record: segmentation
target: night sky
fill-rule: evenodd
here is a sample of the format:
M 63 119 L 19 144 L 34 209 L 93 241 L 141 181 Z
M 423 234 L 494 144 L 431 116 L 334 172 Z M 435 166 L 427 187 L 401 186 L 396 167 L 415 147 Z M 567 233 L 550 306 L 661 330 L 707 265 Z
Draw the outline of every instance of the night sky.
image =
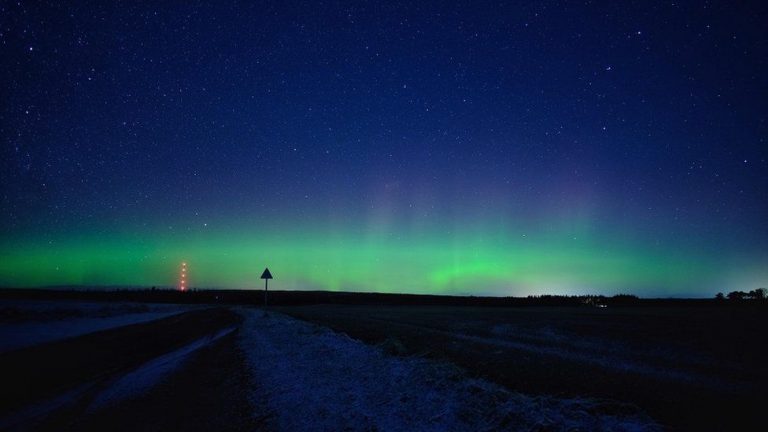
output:
M 0 2 L 0 286 L 85 285 L 175 286 L 182 260 L 188 262 L 191 287 L 262 288 L 258 277 L 267 264 L 275 277 L 273 288 L 490 295 L 632 293 L 642 296 L 712 296 L 716 291 L 749 290 L 768 286 L 768 16 L 763 2 L 462 2 L 150 2 Z

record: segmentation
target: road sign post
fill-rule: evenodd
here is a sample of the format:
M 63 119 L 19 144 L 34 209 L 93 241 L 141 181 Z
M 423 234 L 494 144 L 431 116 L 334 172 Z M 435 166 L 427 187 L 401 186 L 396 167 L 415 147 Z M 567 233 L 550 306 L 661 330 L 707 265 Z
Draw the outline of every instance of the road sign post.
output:
M 268 292 L 268 280 L 273 279 L 273 277 L 270 272 L 268 268 L 265 268 L 260 278 L 265 280 L 264 304 L 265 309 L 265 311 L 268 304 L 267 296 Z

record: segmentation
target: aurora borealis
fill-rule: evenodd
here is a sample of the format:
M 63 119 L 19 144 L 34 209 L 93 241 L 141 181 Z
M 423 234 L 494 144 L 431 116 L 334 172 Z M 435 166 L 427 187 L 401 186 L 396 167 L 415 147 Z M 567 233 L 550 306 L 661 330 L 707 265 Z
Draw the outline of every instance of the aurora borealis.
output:
M 634 245 L 598 241 L 583 232 L 584 240 L 572 237 L 572 231 L 504 237 L 504 228 L 495 232 L 427 233 L 422 231 L 400 238 L 384 234 L 340 229 L 335 233 L 324 230 L 315 233 L 284 229 L 263 233 L 258 229 L 238 228 L 227 233 L 205 228 L 177 233 L 169 232 L 144 237 L 123 233 L 107 237 L 90 233 L 56 239 L 53 243 L 36 244 L 26 239 L 5 247 L 0 271 L 9 285 L 47 285 L 53 282 L 78 285 L 174 286 L 179 263 L 189 262 L 191 286 L 250 288 L 259 287 L 258 276 L 261 262 L 281 271 L 278 286 L 283 289 L 318 289 L 417 293 L 486 294 L 595 293 L 643 292 L 649 295 L 695 294 L 703 287 L 713 289 L 723 285 L 737 283 L 739 277 L 754 277 L 741 283 L 759 283 L 762 269 L 748 259 L 725 261 L 713 254 L 700 253 L 695 249 L 661 247 L 642 249 Z M 727 273 L 731 269 L 737 269 L 743 273 Z M 671 286 L 678 291 L 663 291 Z
M 5 89 L 0 105 L 0 286 L 27 287 L 54 285 L 125 286 L 174 286 L 181 261 L 188 262 L 192 288 L 260 288 L 258 276 L 267 265 L 275 277 L 269 288 L 489 295 L 632 293 L 644 296 L 710 296 L 719 291 L 750 290 L 768 285 L 768 125 L 768 41 L 763 6 L 722 2 L 630 5 L 607 2 L 583 5 L 555 2 L 481 5 L 475 2 L 293 3 L 96 4 L 52 5 L 24 3 L 3 6 L 0 38 Z

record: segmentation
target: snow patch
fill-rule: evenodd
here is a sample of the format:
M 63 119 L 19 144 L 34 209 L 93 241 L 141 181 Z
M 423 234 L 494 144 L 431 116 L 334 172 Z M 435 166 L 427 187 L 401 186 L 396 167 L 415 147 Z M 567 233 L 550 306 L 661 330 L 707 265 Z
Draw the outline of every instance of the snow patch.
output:
M 237 328 L 233 326 L 204 337 L 167 354 L 158 357 L 142 365 L 136 369 L 120 377 L 105 390 L 96 396 L 88 408 L 90 412 L 115 404 L 127 399 L 135 398 L 144 394 L 162 380 L 180 367 L 190 354 L 233 332 Z

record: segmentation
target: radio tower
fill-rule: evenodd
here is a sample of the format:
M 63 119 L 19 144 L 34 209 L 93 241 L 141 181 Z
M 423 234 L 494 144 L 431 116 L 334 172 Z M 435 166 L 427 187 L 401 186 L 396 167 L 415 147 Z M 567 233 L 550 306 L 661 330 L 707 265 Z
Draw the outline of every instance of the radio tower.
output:
M 180 279 L 180 283 L 179 285 L 180 291 L 186 291 L 187 285 L 187 266 L 186 262 L 182 262 L 181 267 Z

